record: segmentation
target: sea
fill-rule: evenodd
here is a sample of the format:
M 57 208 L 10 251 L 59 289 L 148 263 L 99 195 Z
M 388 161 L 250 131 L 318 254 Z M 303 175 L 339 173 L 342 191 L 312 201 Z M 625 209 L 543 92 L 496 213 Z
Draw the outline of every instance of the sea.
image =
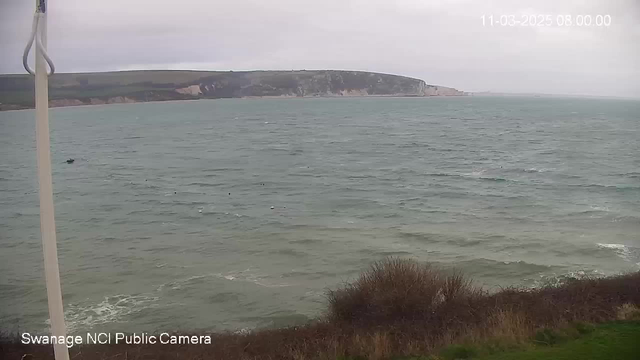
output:
M 476 284 L 490 291 L 506 286 L 537 287 L 571 277 L 604 276 L 640 270 L 640 100 L 527 97 L 469 97 L 228 99 L 55 108 L 50 113 L 54 193 L 59 261 L 67 327 L 71 334 L 90 332 L 238 331 L 298 325 L 325 314 L 326 292 L 353 280 L 373 262 L 389 257 L 407 258 L 465 272 Z M 3 331 L 47 332 L 49 324 L 40 232 L 34 110 L 0 112 L 0 323 Z

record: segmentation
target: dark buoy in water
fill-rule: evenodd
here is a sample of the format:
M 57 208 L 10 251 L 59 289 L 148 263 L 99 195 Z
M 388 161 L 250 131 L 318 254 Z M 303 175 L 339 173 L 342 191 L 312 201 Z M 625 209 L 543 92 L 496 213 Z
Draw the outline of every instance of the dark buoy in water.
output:
M 75 159 L 69 158 L 71 159 L 66 160 L 66 163 L 70 164 L 74 163 Z

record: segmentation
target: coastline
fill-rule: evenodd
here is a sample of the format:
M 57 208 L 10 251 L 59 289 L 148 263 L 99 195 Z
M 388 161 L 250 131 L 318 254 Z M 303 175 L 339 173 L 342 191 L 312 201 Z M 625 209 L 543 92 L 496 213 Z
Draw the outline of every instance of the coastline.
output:
M 450 87 L 428 84 L 424 80 L 404 76 L 371 72 L 339 70 L 244 71 L 236 72 L 232 71 L 224 72 L 219 71 L 199 72 L 176 70 L 142 70 L 135 71 L 92 73 L 58 73 L 53 76 L 49 85 L 50 107 L 59 107 L 101 104 L 183 100 L 235 98 L 347 97 L 395 97 L 464 96 L 464 92 Z M 33 107 L 33 79 L 26 75 L 0 75 L 0 111 L 28 109 Z
M 135 333 L 127 332 L 105 333 L 93 328 L 83 336 L 76 334 L 60 339 L 23 332 L 19 334 L 0 329 L 0 352 L 16 358 L 28 354 L 34 359 L 52 359 L 51 344 L 57 342 L 68 346 L 72 357 L 77 360 L 98 358 L 157 359 L 181 358 L 190 359 L 289 359 L 293 360 L 316 359 L 439 359 L 498 358 L 518 359 L 524 354 L 546 352 L 553 347 L 562 353 L 573 347 L 589 352 L 596 341 L 602 350 L 602 338 L 611 340 L 605 354 L 616 353 L 623 343 L 625 349 L 617 359 L 635 359 L 625 356 L 638 345 L 634 338 L 640 334 L 640 272 L 605 277 L 568 279 L 559 284 L 549 284 L 539 288 L 504 288 L 492 293 L 477 287 L 461 273 L 441 270 L 429 264 L 396 258 L 388 258 L 373 264 L 354 281 L 327 293 L 327 307 L 324 314 L 304 325 L 244 332 L 225 333 L 159 331 L 155 333 Z
M 342 98 L 346 99 L 357 98 L 444 98 L 467 97 L 466 93 L 462 95 L 404 95 L 400 94 L 382 95 L 366 95 L 354 96 L 344 95 L 302 96 L 291 95 L 269 96 L 250 96 L 223 98 L 202 98 L 180 99 L 155 100 L 143 101 L 134 100 L 123 102 L 87 103 L 78 104 L 56 105 L 52 105 L 50 100 L 50 109 L 65 108 L 70 108 L 108 105 L 121 104 L 149 103 L 180 102 L 206 100 L 215 100 L 238 99 L 252 100 L 257 99 L 318 99 L 323 98 L 334 99 L 338 99 Z M 0 103 L 0 112 L 33 110 L 35 107 L 25 107 L 17 109 L 5 108 Z M 68 99 L 59 99 L 63 101 Z M 54 102 L 59 100 L 52 100 Z

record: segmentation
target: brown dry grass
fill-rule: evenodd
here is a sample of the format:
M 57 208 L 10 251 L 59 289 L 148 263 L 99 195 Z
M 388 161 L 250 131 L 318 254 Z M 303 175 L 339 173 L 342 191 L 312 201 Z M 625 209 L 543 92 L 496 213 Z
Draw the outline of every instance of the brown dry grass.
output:
M 186 346 L 152 345 L 85 345 L 72 348 L 71 355 L 74 360 L 87 359 L 285 359 L 297 360 L 310 359 L 336 359 L 342 357 L 362 358 L 379 360 L 399 356 L 426 355 L 444 346 L 458 342 L 482 342 L 492 338 L 508 344 L 525 343 L 538 329 L 563 326 L 575 322 L 602 322 L 635 313 L 640 305 L 640 272 L 606 278 L 572 280 L 560 286 L 531 289 L 508 288 L 491 294 L 475 287 L 461 273 L 446 273 L 429 265 L 401 259 L 388 259 L 376 263 L 355 281 L 328 293 L 328 310 L 324 317 L 304 326 L 253 332 L 245 335 L 233 334 L 213 334 L 213 345 Z M 17 343 L 16 338 L 4 337 L 5 341 L 0 343 L 0 352 L 18 360 L 25 353 L 33 354 L 33 359 L 52 359 L 52 348 L 43 346 L 27 346 Z
M 640 320 L 640 307 L 630 303 L 626 303 L 619 307 L 617 312 L 617 316 L 618 320 Z

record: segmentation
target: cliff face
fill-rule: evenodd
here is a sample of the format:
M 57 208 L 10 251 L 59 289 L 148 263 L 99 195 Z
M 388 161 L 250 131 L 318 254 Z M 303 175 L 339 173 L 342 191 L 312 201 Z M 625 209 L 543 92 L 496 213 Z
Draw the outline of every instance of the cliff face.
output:
M 302 97 L 333 96 L 427 96 L 464 95 L 464 93 L 454 89 L 432 85 L 428 85 L 422 80 L 400 76 L 375 73 L 343 71 L 302 71 L 298 72 L 291 72 L 231 73 L 202 78 L 198 83 L 200 91 L 204 97 L 222 98 L 227 97 L 293 96 Z M 188 88 L 181 88 L 180 93 L 186 93 Z
M 420 89 L 419 91 L 422 96 L 464 96 L 465 94 L 464 92 L 453 88 L 433 85 L 428 85 L 423 81 L 421 80 L 422 84 L 420 85 Z
M 465 94 L 457 89 L 426 84 L 423 80 L 400 76 L 366 72 L 321 70 L 319 71 L 277 71 L 223 72 L 167 71 L 142 71 L 72 74 L 55 74 L 50 79 L 50 90 L 51 106 L 67 106 L 116 103 L 211 98 L 262 97 L 305 97 L 350 96 L 457 96 Z M 0 110 L 33 107 L 33 79 L 26 75 L 0 75 Z

